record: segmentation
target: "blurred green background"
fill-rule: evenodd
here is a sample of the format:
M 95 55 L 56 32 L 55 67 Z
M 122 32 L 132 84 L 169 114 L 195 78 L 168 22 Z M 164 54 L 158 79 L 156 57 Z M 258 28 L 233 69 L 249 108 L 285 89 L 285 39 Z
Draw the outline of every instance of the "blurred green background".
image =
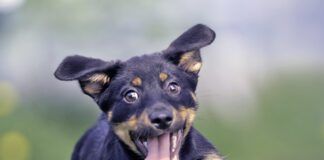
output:
M 53 73 L 60 62 L 65 56 L 77 54 L 109 60 L 116 59 L 125 60 L 132 56 L 161 50 L 166 48 L 170 42 L 186 29 L 197 23 L 203 23 L 214 29 L 218 35 L 214 44 L 202 50 L 202 56 L 204 63 L 197 92 L 200 104 L 200 109 L 194 125 L 216 145 L 222 155 L 231 160 L 262 160 L 283 159 L 306 160 L 304 159 L 324 160 L 324 45 L 324 26 L 323 1 L 319 0 L 301 1 L 303 0 L 269 1 L 252 0 L 244 1 L 235 0 L 157 1 L 139 0 L 135 1 L 115 0 L 0 0 L 0 160 L 46 160 L 69 159 L 75 143 L 88 127 L 94 123 L 100 111 L 93 101 L 81 92 L 76 82 L 62 82 L 55 79 Z

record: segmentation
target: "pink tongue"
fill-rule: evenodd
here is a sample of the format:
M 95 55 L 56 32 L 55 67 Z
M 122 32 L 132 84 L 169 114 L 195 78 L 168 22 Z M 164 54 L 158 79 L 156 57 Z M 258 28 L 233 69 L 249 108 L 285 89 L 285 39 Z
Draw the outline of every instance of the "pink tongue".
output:
M 148 149 L 148 154 L 146 158 L 146 160 L 170 160 L 170 133 L 166 133 L 162 135 L 161 136 L 149 139 L 148 139 L 147 143 Z

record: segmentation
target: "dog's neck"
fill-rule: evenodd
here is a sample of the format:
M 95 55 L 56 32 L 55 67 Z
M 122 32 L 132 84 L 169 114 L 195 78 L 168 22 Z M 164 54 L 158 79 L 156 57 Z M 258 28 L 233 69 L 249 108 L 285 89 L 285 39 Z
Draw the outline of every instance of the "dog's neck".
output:
M 142 158 L 131 150 L 130 150 L 128 146 L 123 143 L 113 131 L 110 125 L 109 124 L 109 128 L 110 128 L 106 137 L 104 145 L 106 146 L 102 152 L 103 152 L 101 159 L 108 160 L 114 160 L 119 159 L 124 160 L 130 159 L 139 160 L 143 160 L 143 158 Z M 125 157 L 122 157 L 123 156 Z

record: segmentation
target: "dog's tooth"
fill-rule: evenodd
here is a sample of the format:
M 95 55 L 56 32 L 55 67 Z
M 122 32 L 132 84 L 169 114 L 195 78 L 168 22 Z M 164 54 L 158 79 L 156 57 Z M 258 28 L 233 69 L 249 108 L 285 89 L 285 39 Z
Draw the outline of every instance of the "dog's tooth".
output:
M 179 130 L 177 136 L 179 138 L 181 138 L 183 134 L 183 130 Z
M 178 136 L 175 134 L 171 137 L 173 138 L 173 142 L 176 144 Z
M 181 145 L 182 144 L 183 136 L 183 130 L 179 130 L 177 133 L 177 143 Z
M 176 152 L 175 151 L 177 144 L 177 135 L 176 134 L 172 134 L 172 143 L 171 147 L 172 145 L 171 150 L 172 152 Z
M 146 148 L 147 148 L 147 141 L 144 141 L 143 143 Z
M 173 141 L 177 141 L 177 135 L 175 134 L 172 135 Z

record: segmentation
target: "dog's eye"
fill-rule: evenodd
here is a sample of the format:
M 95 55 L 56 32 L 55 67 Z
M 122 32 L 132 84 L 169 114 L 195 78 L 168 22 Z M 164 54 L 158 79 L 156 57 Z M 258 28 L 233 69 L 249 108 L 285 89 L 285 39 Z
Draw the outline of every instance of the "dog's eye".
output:
M 134 103 L 139 97 L 137 92 L 133 90 L 130 90 L 129 92 L 128 90 L 124 96 L 124 101 L 126 101 L 128 103 Z
M 181 89 L 179 85 L 177 83 L 173 82 L 169 84 L 167 89 L 169 93 L 174 94 L 179 94 L 180 93 L 180 89 Z

